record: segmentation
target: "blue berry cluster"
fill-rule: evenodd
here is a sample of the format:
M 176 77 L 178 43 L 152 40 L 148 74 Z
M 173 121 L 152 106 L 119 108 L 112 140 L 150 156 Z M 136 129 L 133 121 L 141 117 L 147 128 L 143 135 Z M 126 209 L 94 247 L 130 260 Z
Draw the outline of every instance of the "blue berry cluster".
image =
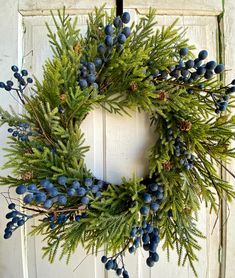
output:
M 204 60 L 207 58 L 208 54 L 209 53 L 205 50 L 200 51 L 197 58 L 193 60 L 191 59 L 185 61 L 184 58 L 188 53 L 189 52 L 188 48 L 183 48 L 181 49 L 180 50 L 180 59 L 178 64 L 174 66 L 169 66 L 168 70 L 156 71 L 156 72 L 153 77 L 156 78 L 161 78 L 166 79 L 171 77 L 176 79 L 185 83 L 191 84 L 195 81 L 202 77 L 206 79 L 210 79 L 216 74 L 221 74 L 224 70 L 225 69 L 223 64 L 218 64 L 214 61 L 210 61 L 204 64 Z
M 151 222 L 147 224 L 146 220 L 143 220 L 141 227 L 133 227 L 131 231 L 131 235 L 133 244 L 129 247 L 129 251 L 130 253 L 134 253 L 137 248 L 141 245 L 141 241 L 142 241 L 142 245 L 144 249 L 144 250 L 149 252 L 149 256 L 146 261 L 147 266 L 152 267 L 154 266 L 155 262 L 158 262 L 159 258 L 159 256 L 157 252 L 157 248 L 160 241 L 160 237 L 158 228 L 154 227 L 152 223 Z
M 106 36 L 104 42 L 98 45 L 97 50 L 99 57 L 96 57 L 93 62 L 87 62 L 83 60 L 80 61 L 81 65 L 78 75 L 78 82 L 81 89 L 84 89 L 92 85 L 96 89 L 98 89 L 98 84 L 95 82 L 97 78 L 97 70 L 99 70 L 104 63 L 108 61 L 109 57 L 112 52 L 114 46 L 116 45 L 117 52 L 123 49 L 123 45 L 128 37 L 129 37 L 131 33 L 131 29 L 128 27 L 123 27 L 123 24 L 127 24 L 130 20 L 130 15 L 128 12 L 124 12 L 121 17 L 114 18 L 113 24 L 106 25 L 104 31 Z
M 105 264 L 105 269 L 108 270 L 114 270 L 116 272 L 117 276 L 121 276 L 121 274 L 123 278 L 129 278 L 129 276 L 128 272 L 125 268 L 122 258 L 123 254 L 123 251 L 113 256 L 108 258 L 107 256 L 102 256 L 101 261 L 101 262 Z M 120 266 L 118 263 L 118 258 L 121 257 L 120 263 L 122 264 Z
M 150 183 L 148 186 L 148 191 L 144 193 L 142 197 L 145 204 L 140 208 L 140 211 L 141 215 L 146 216 L 148 216 L 150 212 L 154 215 L 159 208 L 161 204 L 164 199 L 164 192 L 163 188 L 160 184 L 156 183 Z
M 14 231 L 21 226 L 23 226 L 28 219 L 32 217 L 25 214 L 24 214 L 17 210 L 15 205 L 14 203 L 10 203 L 8 207 L 8 208 L 12 211 L 6 214 L 6 218 L 10 220 L 7 224 L 4 233 L 4 237 L 5 239 L 9 239 Z
M 230 85 L 230 86 L 225 87 L 224 93 L 223 95 L 214 93 L 211 95 L 214 101 L 216 107 L 215 111 L 217 114 L 223 112 L 227 109 L 228 105 L 229 97 L 230 99 L 230 94 L 234 93 L 235 91 L 235 80 L 233 80 Z
M 20 72 L 17 66 L 15 65 L 14 64 L 11 68 L 11 69 L 14 73 L 13 75 L 16 80 L 17 80 L 17 84 L 15 88 L 14 86 L 14 82 L 11 80 L 6 81 L 6 83 L 2 82 L 0 82 L 0 88 L 2 88 L 6 90 L 7 91 L 12 91 L 10 90 L 18 91 L 21 93 L 23 93 L 23 91 L 26 87 L 29 84 L 33 83 L 33 79 L 30 77 L 28 77 L 28 71 L 24 69 Z
M 102 195 L 101 191 L 104 185 L 104 182 L 99 180 L 94 184 L 92 179 L 88 178 L 84 179 L 84 186 L 81 186 L 80 181 L 74 180 L 70 186 L 68 183 L 68 178 L 64 176 L 59 176 L 56 182 L 61 186 L 58 190 L 58 186 L 53 183 L 48 179 L 44 179 L 40 181 L 40 185 L 38 186 L 35 184 L 29 184 L 28 186 L 24 185 L 19 185 L 16 189 L 16 193 L 22 195 L 26 193 L 23 199 L 24 203 L 29 204 L 36 204 L 41 205 L 46 209 L 50 209 L 54 205 L 61 206 L 65 206 L 67 203 L 69 198 L 74 197 L 78 197 L 81 204 L 88 205 L 90 200 L 89 194 L 93 194 L 93 196 L 100 198 Z
M 13 137 L 18 138 L 18 140 L 24 141 L 28 141 L 29 140 L 29 136 L 32 136 L 33 134 L 33 133 L 29 124 L 27 123 L 19 123 L 14 127 L 10 127 L 9 126 L 8 131 Z
M 194 165 L 193 163 L 196 158 L 194 155 L 189 152 L 186 148 L 186 144 L 183 142 L 181 140 L 179 136 L 177 136 L 175 140 L 174 146 L 175 148 L 175 155 L 180 158 L 180 164 L 187 170 L 193 169 Z

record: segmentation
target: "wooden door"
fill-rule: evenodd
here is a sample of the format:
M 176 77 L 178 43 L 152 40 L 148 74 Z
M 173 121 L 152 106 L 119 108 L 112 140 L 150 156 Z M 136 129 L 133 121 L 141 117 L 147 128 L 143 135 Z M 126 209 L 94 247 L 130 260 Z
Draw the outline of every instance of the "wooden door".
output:
M 58 0 L 10 0 L 6 1 L 0 0 L 1 5 L 0 16 L 0 34 L 5 38 L 0 44 L 0 49 L 2 54 L 0 68 L 0 76 L 4 81 L 10 74 L 10 65 L 23 61 L 23 65 L 40 79 L 42 75 L 42 66 L 46 58 L 51 56 L 46 33 L 45 20 L 52 26 L 52 21 L 49 15 L 49 10 L 61 8 L 65 5 L 68 13 L 78 16 L 78 25 L 84 34 L 86 30 L 86 24 L 87 14 L 93 10 L 95 4 L 93 0 L 80 1 L 68 0 L 64 1 Z M 96 176 L 112 182 L 120 182 L 120 176 L 130 177 L 134 171 L 140 177 L 146 172 L 147 166 L 146 152 L 153 141 L 152 131 L 149 126 L 149 121 L 145 114 L 135 111 L 131 112 L 132 117 L 122 117 L 115 115 L 111 115 L 99 109 L 90 113 L 82 125 L 83 130 L 86 136 L 86 143 L 92 147 L 86 158 L 87 164 Z M 0 240 L 0 278 L 39 278 L 43 277 L 50 278 L 54 277 L 61 278 L 69 277 L 94 278 L 106 278 L 117 277 L 113 274 L 105 272 L 99 258 L 89 255 L 75 272 L 73 271 L 84 258 L 86 253 L 79 247 L 68 267 L 64 261 L 57 261 L 51 266 L 46 259 L 42 260 L 41 248 L 42 244 L 40 237 L 28 237 L 29 225 L 16 233 L 10 241 Z M 218 17 L 223 10 L 222 1 L 214 0 L 209 1 L 205 0 L 189 1 L 180 0 L 176 1 L 170 0 L 149 0 L 143 1 L 129 0 L 124 2 L 125 10 L 129 11 L 133 20 L 137 21 L 139 17 L 147 12 L 150 6 L 157 8 L 156 16 L 158 21 L 156 28 L 170 24 L 179 17 L 178 26 L 188 27 L 187 35 L 198 50 L 203 49 L 209 49 L 209 58 L 214 58 L 219 55 L 219 41 L 221 33 L 219 30 Z M 199 240 L 202 248 L 199 254 L 199 262 L 196 266 L 200 278 L 213 278 L 220 277 L 220 273 L 221 233 L 219 221 L 212 234 L 215 216 L 210 216 L 207 209 L 203 207 L 200 214 L 199 225 L 201 229 L 207 237 L 207 240 Z M 170 264 L 166 261 L 166 253 L 160 251 L 160 260 L 157 266 L 150 270 L 145 264 L 144 253 L 140 250 L 136 256 L 127 255 L 127 263 L 132 278 L 169 278 L 177 276 L 181 278 L 190 278 L 195 276 L 188 265 L 181 267 L 177 267 L 177 255 L 172 251 Z M 5 107 L 11 103 L 19 112 L 22 108 L 9 96 L 0 94 L 0 103 Z M 95 5 L 99 6 L 106 2 L 106 9 L 110 10 L 115 5 L 115 1 L 106 1 L 96 0 Z M 1 146 L 6 144 L 6 129 L 2 127 L 1 138 Z M 1 211 L 6 212 L 6 204 L 1 200 Z M 5 224 L 1 217 L 1 231 Z M 1 155 L 1 165 L 3 160 Z

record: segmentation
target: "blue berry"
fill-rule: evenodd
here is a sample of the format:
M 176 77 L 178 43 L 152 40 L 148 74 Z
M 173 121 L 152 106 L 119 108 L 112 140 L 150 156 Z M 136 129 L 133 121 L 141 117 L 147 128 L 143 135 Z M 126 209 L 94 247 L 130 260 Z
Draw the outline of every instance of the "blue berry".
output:
M 35 201 L 38 203 L 44 203 L 45 202 L 47 198 L 46 199 L 46 194 L 42 192 L 40 192 L 36 194 L 35 197 Z
M 126 27 L 123 28 L 122 32 L 126 37 L 127 39 L 129 37 L 131 33 L 131 29 L 130 28 L 126 26 Z
M 35 184 L 32 184 L 28 185 L 27 189 L 30 191 L 36 191 L 37 190 L 37 186 Z
M 17 217 L 13 217 L 12 219 L 12 223 L 16 224 L 20 219 L 20 218 L 16 216 Z
M 4 235 L 4 239 L 8 239 L 12 236 L 12 232 L 11 231 L 7 231 Z
M 219 74 L 223 72 L 225 68 L 223 64 L 219 64 L 215 67 L 214 72 L 217 74 Z
M 95 70 L 95 64 L 91 62 L 90 61 L 87 65 L 87 67 L 90 72 L 94 72 Z
M 189 51 L 188 48 L 181 48 L 179 54 L 180 52 L 180 56 L 186 56 L 187 55 Z
M 54 187 L 48 190 L 50 196 L 52 197 L 56 197 L 59 193 L 57 189 L 58 188 L 54 188 Z
M 80 187 L 80 183 L 77 181 L 73 181 L 72 186 L 72 188 L 77 189 Z
M 67 192 L 69 196 L 73 196 L 76 195 L 76 191 L 75 188 L 69 188 Z
M 134 227 L 133 227 L 130 234 L 131 237 L 135 237 L 137 233 L 137 229 Z
M 12 133 L 13 131 L 12 127 L 11 129 L 10 127 L 8 130 L 9 133 Z
M 66 178 L 68 177 L 63 176 L 59 176 L 57 180 L 60 185 L 66 185 L 68 179 Z
M 14 75 L 15 78 L 19 80 L 21 77 L 21 75 L 17 72 L 15 72 Z
M 201 66 L 199 67 L 198 67 L 197 71 L 196 71 L 198 75 L 204 75 L 206 71 L 206 68 L 202 66 Z
M 113 44 L 113 40 L 112 36 L 108 35 L 105 37 L 105 44 L 109 47 L 111 47 Z
M 79 197 L 81 197 L 85 195 L 86 193 L 86 189 L 82 187 L 81 187 L 79 188 L 78 188 L 77 192 Z
M 59 205 L 66 205 L 67 201 L 67 200 L 66 196 L 62 195 L 61 195 L 59 196 L 58 197 L 58 201 Z
M 122 269 L 121 268 L 117 268 L 116 273 L 119 277 L 122 273 Z
M 122 22 L 126 24 L 129 23 L 130 19 L 130 14 L 128 12 L 124 12 L 121 17 Z
M 113 23 L 116 28 L 118 28 L 122 27 L 122 23 L 123 25 L 121 18 L 118 16 L 119 17 L 115 17 Z
M 40 185 L 43 187 L 45 187 L 50 184 L 50 181 L 48 179 L 44 179 L 40 181 Z
M 212 71 L 211 70 L 207 70 L 204 75 L 205 79 L 211 79 L 213 76 L 214 75 Z
M 5 88 L 5 84 L 2 82 L 0 82 L 0 88 Z
M 95 58 L 94 63 L 97 68 L 98 68 L 102 65 L 103 61 L 102 63 L 102 59 L 99 58 Z
M 105 34 L 108 35 L 112 35 L 113 31 L 113 28 L 111 24 L 109 24 L 105 26 Z
M 89 203 L 89 198 L 86 196 L 85 196 L 81 199 L 81 203 L 85 205 L 88 205 Z
M 206 64 L 206 69 L 210 70 L 214 70 L 217 64 L 215 61 L 211 61 Z
M 203 60 L 207 58 L 208 54 L 207 50 L 203 50 L 199 52 L 198 57 L 200 60 Z
M 151 191 L 153 191 L 153 192 L 158 190 L 158 184 L 156 183 L 151 183 L 149 186 Z
M 151 195 L 148 193 L 144 193 L 143 195 L 143 199 L 145 203 L 151 203 L 152 199 Z
M 135 249 L 134 245 L 133 247 L 132 245 L 129 249 L 129 253 L 131 254 L 134 253 Z
M 85 178 L 84 182 L 86 187 L 91 187 L 93 183 L 92 179 L 90 178 Z
M 157 203 L 151 203 L 150 208 L 153 212 L 156 212 L 159 208 L 159 204 Z
M 87 78 L 88 83 L 90 83 L 91 84 L 95 82 L 96 78 L 97 77 L 93 74 L 89 74 Z
M 84 79 L 79 79 L 79 84 L 82 90 L 83 89 L 84 89 L 88 87 L 88 84 L 86 80 Z
M 106 47 L 102 44 L 100 44 L 97 48 L 98 53 L 102 54 L 103 55 L 106 51 Z
M 8 208 L 12 210 L 13 209 L 15 208 L 15 204 L 14 203 L 10 203 L 8 206 Z
M 146 216 L 146 214 L 147 216 L 149 212 L 149 208 L 145 206 L 144 206 L 140 208 L 140 212 L 141 214 Z
M 6 82 L 7 86 L 12 87 L 13 86 L 13 82 L 10 80 L 9 80 Z
M 101 262 L 104 263 L 106 263 L 108 259 L 107 256 L 102 256 L 101 258 Z
M 11 91 L 11 86 L 5 85 L 4 86 L 5 90 L 7 91 Z
M 27 81 L 29 84 L 33 83 L 33 79 L 29 77 L 28 79 L 27 77 Z
M 18 226 L 23 226 L 25 223 L 26 222 L 22 219 L 20 219 L 17 223 Z
M 97 193 L 99 190 L 99 186 L 98 185 L 94 185 L 94 187 L 93 185 L 91 189 L 92 193 Z
M 52 207 L 53 203 L 51 199 L 49 199 L 45 201 L 43 205 L 45 209 L 48 209 Z
M 159 260 L 159 256 L 156 252 L 151 254 L 151 258 L 152 258 L 154 262 L 158 262 Z
M 106 270 L 109 270 L 113 268 L 113 260 L 108 260 L 105 265 Z
M 124 34 L 120 34 L 118 37 L 118 41 L 120 44 L 124 44 L 126 40 L 126 36 Z
M 28 74 L 27 70 L 22 70 L 21 72 L 22 76 L 27 76 Z
M 186 68 L 188 68 L 189 69 L 194 67 L 194 61 L 192 60 L 188 60 L 188 62 L 187 60 L 185 64 Z
M 23 199 L 24 203 L 28 204 L 33 202 L 35 198 L 36 197 L 32 194 L 27 194 Z
M 12 71 L 14 72 L 18 72 L 19 69 L 18 68 L 16 65 L 13 65 L 11 68 Z
M 20 194 L 24 194 L 27 190 L 26 186 L 24 185 L 19 185 L 18 187 L 17 185 L 16 192 L 16 193 L 22 195 Z

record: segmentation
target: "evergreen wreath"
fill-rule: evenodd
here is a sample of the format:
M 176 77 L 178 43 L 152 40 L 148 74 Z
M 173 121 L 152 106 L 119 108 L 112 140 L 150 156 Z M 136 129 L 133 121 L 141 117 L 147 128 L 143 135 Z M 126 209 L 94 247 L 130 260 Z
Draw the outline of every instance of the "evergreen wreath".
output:
M 193 262 L 197 260 L 197 252 L 200 248 L 197 242 L 197 237 L 203 237 L 202 232 L 197 229 L 197 215 L 202 201 L 213 211 L 217 212 L 221 200 L 225 198 L 230 201 L 234 198 L 235 193 L 230 184 L 222 179 L 218 172 L 218 165 L 234 176 L 225 165 L 229 158 L 235 156 L 235 150 L 230 148 L 230 142 L 234 137 L 235 117 L 223 112 L 233 103 L 232 94 L 235 90 L 235 80 L 225 87 L 221 73 L 225 66 L 214 61 L 204 62 L 208 54 L 206 50 L 200 51 L 196 59 L 191 52 L 192 48 L 184 37 L 185 31 L 175 27 L 176 21 L 171 26 L 153 31 L 156 24 L 155 17 L 155 10 L 150 9 L 148 14 L 129 27 L 130 16 L 128 12 L 124 12 L 121 17 L 114 17 L 114 12 L 109 15 L 102 7 L 89 15 L 87 35 L 81 36 L 77 27 L 77 19 L 72 20 L 65 12 L 58 12 L 58 19 L 52 14 L 56 30 L 56 34 L 47 26 L 53 57 L 45 63 L 42 83 L 34 78 L 35 85 L 31 89 L 31 95 L 26 93 L 26 89 L 33 80 L 26 70 L 19 70 L 17 66 L 11 66 L 16 81 L 1 82 L 0 87 L 17 96 L 24 106 L 25 111 L 22 115 L 0 109 L 1 124 L 9 124 L 8 131 L 11 135 L 6 154 L 8 160 L 4 167 L 13 169 L 13 176 L 0 177 L 0 184 L 9 186 L 9 191 L 6 197 L 10 211 L 5 217 L 9 219 L 3 238 L 8 239 L 17 228 L 36 216 L 40 219 L 37 226 L 33 227 L 31 235 L 43 235 L 46 245 L 42 250 L 52 263 L 59 247 L 61 253 L 60 258 L 67 256 L 67 263 L 80 243 L 88 252 L 96 254 L 101 247 L 106 246 L 106 253 L 101 259 L 107 270 L 113 270 L 124 278 L 130 277 L 123 260 L 126 252 L 134 253 L 137 248 L 141 246 L 149 253 L 146 263 L 151 268 L 159 259 L 157 248 L 160 239 L 168 252 L 176 247 L 180 264 L 184 265 L 187 260 L 197 277 Z M 85 165 L 84 156 L 89 149 L 84 143 L 84 136 L 80 129 L 80 125 L 89 112 L 96 107 L 101 107 L 111 113 L 128 114 L 128 109 L 137 109 L 147 112 L 156 131 L 156 142 L 149 152 L 150 167 L 148 176 L 142 178 L 122 179 L 122 184 L 115 184 L 95 178 Z M 9 194 L 13 187 L 22 198 L 13 203 Z

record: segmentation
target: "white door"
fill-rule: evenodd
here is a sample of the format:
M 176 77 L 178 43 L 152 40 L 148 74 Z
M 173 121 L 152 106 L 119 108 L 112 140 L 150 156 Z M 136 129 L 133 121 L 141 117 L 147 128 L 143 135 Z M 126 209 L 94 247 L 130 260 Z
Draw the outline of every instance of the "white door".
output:
M 52 25 L 52 21 L 49 15 L 49 9 L 61 8 L 65 5 L 69 14 L 78 15 L 78 24 L 84 34 L 86 30 L 87 13 L 92 11 L 94 4 L 99 6 L 106 2 L 106 10 L 114 7 L 115 1 L 95 1 L 90 0 L 82 1 L 67 0 L 63 1 L 59 0 L 0 0 L 1 7 L 0 14 L 0 79 L 6 80 L 10 74 L 10 65 L 20 63 L 23 59 L 23 64 L 26 68 L 40 79 L 42 72 L 42 66 L 46 58 L 51 55 L 46 34 L 45 21 Z M 130 177 L 134 171 L 141 177 L 147 169 L 146 151 L 152 141 L 152 134 L 146 115 L 132 112 L 132 117 L 122 117 L 115 115 L 111 115 L 101 110 L 97 110 L 90 113 L 82 126 L 86 136 L 87 144 L 92 147 L 86 158 L 87 164 L 96 176 L 112 182 L 119 182 L 121 176 Z M 64 261 L 57 261 L 51 266 L 46 259 L 41 260 L 41 249 L 42 245 L 40 237 L 28 237 L 27 233 L 30 229 L 29 225 L 20 231 L 16 232 L 10 241 L 0 240 L 0 278 L 63 278 L 67 277 L 98 278 L 116 277 L 113 273 L 105 273 L 99 258 L 89 255 L 77 269 L 73 271 L 87 255 L 80 247 L 67 266 Z M 195 44 L 198 50 L 203 49 L 209 49 L 209 58 L 215 58 L 219 53 L 219 33 L 218 16 L 223 10 L 222 1 L 216 0 L 179 1 L 169 0 L 151 0 L 141 1 L 129 0 L 124 2 L 125 9 L 131 13 L 132 19 L 137 20 L 141 15 L 146 13 L 151 5 L 157 9 L 158 27 L 171 24 L 175 19 L 179 17 L 178 26 L 188 27 L 187 35 L 191 43 Z M 202 208 L 199 221 L 199 226 L 208 239 L 200 241 L 202 248 L 199 254 L 199 262 L 196 266 L 199 278 L 209 278 L 225 277 L 220 275 L 219 253 L 221 253 L 221 237 L 220 220 L 212 233 L 215 217 L 209 215 L 206 208 Z M 188 278 L 194 277 L 193 273 L 188 265 L 181 267 L 177 267 L 177 255 L 172 251 L 170 264 L 167 262 L 166 253 L 160 251 L 160 260 L 156 267 L 150 270 L 145 264 L 144 253 L 140 251 L 136 256 L 127 255 L 127 263 L 132 278 L 169 278 L 173 277 Z M 21 107 L 9 96 L 4 93 L 0 93 L 0 104 L 5 107 L 10 104 L 20 111 Z M 6 128 L 2 128 L 0 133 L 1 139 L 1 147 L 6 144 Z M 6 204 L 2 198 L 1 203 L 1 210 L 4 214 L 6 210 Z M 0 222 L 0 228 L 3 232 L 5 223 L 2 216 Z M 230 0 L 231 4 L 227 3 L 227 7 L 232 6 L 232 0 Z M 1 154 L 1 165 L 4 161 Z M 233 264 L 228 260 L 229 266 Z M 228 278 L 234 276 L 227 274 Z M 229 66 L 235 66 L 235 62 Z

